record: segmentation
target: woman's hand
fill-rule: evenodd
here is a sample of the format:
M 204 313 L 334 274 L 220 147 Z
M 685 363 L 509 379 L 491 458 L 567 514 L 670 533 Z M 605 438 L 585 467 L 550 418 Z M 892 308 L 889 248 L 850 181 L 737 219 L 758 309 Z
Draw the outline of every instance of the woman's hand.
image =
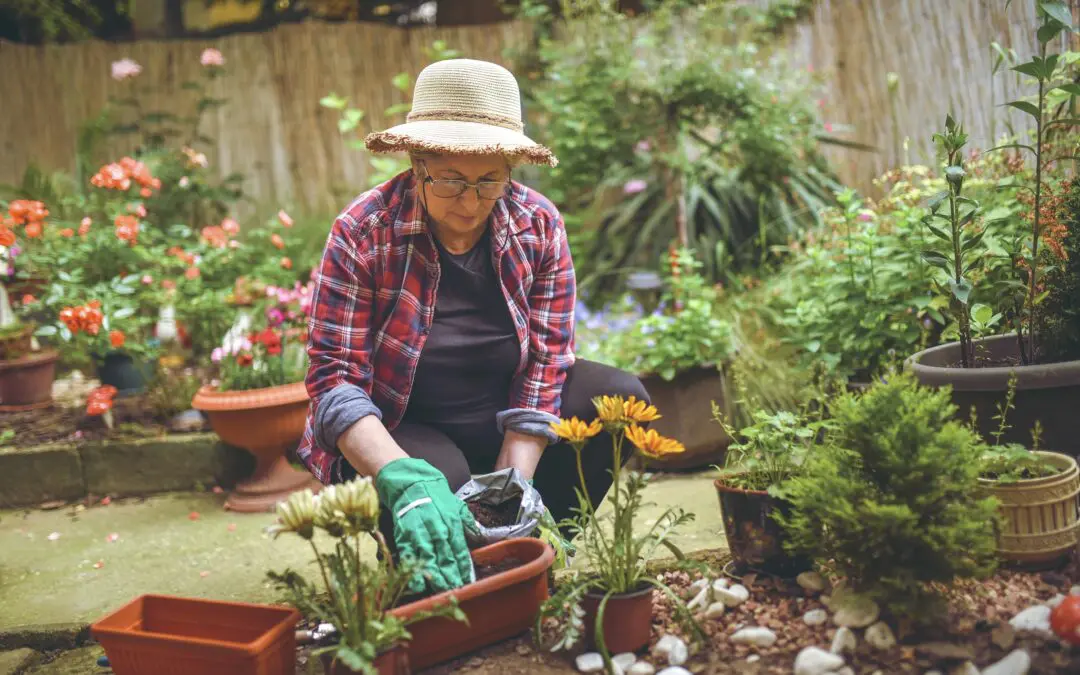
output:
M 496 471 L 511 467 L 515 468 L 527 479 L 532 479 L 539 461 L 547 442 L 545 438 L 525 434 L 511 430 L 507 430 L 504 435 L 502 447 L 495 465 Z

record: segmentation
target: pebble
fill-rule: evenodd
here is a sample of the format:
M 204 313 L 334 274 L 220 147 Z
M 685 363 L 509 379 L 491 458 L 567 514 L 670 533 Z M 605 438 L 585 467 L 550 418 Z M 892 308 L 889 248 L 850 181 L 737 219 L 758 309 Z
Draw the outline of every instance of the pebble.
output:
M 1058 606 L 1066 599 L 1065 595 L 1059 593 L 1042 604 L 1052 609 Z
M 576 657 L 576 666 L 579 672 L 586 673 L 595 673 L 604 671 L 604 662 L 601 654 L 594 652 L 587 652 Z
M 721 616 L 725 613 L 726 605 L 722 602 L 714 602 L 705 610 L 705 617 L 709 619 L 713 619 Z
M 746 658 L 746 662 L 749 663 L 754 663 L 760 660 L 760 655 L 756 654 L 752 654 Z
M 794 663 L 794 675 L 821 675 L 835 671 L 844 665 L 844 660 L 842 656 L 827 652 L 817 647 L 810 646 L 803 649 L 797 656 Z
M 897 642 L 894 634 L 890 627 L 884 622 L 880 621 L 867 628 L 863 638 L 872 646 L 880 650 L 887 650 L 895 646 Z
M 668 654 L 668 662 L 670 666 L 681 666 L 689 659 L 689 652 L 688 647 L 685 642 L 680 639 L 673 643 Z
M 852 628 L 864 628 L 876 622 L 880 614 L 880 608 L 872 599 L 846 592 L 842 597 L 833 596 L 833 608 L 835 612 L 833 620 L 837 625 Z
M 747 627 L 739 630 L 730 636 L 730 642 L 738 644 L 749 644 L 764 648 L 772 646 L 777 640 L 777 636 L 773 631 L 768 628 L 762 627 Z
M 710 584 L 710 580 L 706 578 L 701 578 L 692 583 L 689 588 L 690 592 L 695 594 L 700 592 L 702 589 L 707 588 Z
M 1029 654 L 1024 649 L 1019 649 L 1012 652 L 996 663 L 986 668 L 982 671 L 982 675 L 1026 675 L 1030 668 L 1031 664 L 1031 659 Z
M 180 432 L 190 432 L 202 430 L 206 423 L 206 419 L 200 411 L 196 410 L 190 410 L 180 413 L 171 418 L 168 423 L 169 430 Z
M 656 671 L 654 666 L 650 663 L 646 661 L 638 661 L 631 666 L 627 671 L 627 675 L 654 675 Z
M 716 597 L 729 607 L 736 607 L 749 599 L 749 590 L 744 586 L 740 584 L 735 584 L 729 588 L 714 590 Z
M 635 654 L 630 652 L 625 652 L 613 656 L 611 660 L 618 667 L 625 671 L 635 664 L 637 658 Z
M 991 637 L 992 642 L 998 647 L 1003 650 L 1011 650 L 1015 642 L 1015 630 L 1011 625 L 1002 623 L 992 628 Z
M 716 591 L 728 588 L 729 582 L 727 578 L 721 577 L 713 581 L 712 586 L 713 590 Z
M 1080 595 L 1080 585 L 1076 585 L 1072 586 L 1069 592 L 1070 595 Z
M 806 612 L 803 616 L 803 622 L 810 626 L 818 626 L 824 624 L 828 619 L 828 614 L 826 610 L 822 609 L 816 609 Z
M 1016 631 L 1031 631 L 1049 637 L 1053 636 L 1050 624 L 1050 620 L 1051 608 L 1045 605 L 1037 605 L 1024 610 L 1011 619 L 1009 623 Z
M 845 666 L 840 669 L 836 671 L 836 675 L 856 675 L 855 671 L 849 666 Z
M 677 645 L 681 645 L 684 651 L 686 650 L 686 644 L 678 637 L 674 635 L 663 635 L 653 648 L 653 653 L 658 657 L 670 660 L 670 656 L 675 649 Z
M 924 673 L 924 675 L 944 675 L 941 671 L 937 670 L 929 670 Z
M 854 652 L 857 647 L 857 638 L 854 632 L 848 627 L 840 627 L 837 631 L 831 644 L 830 652 L 834 654 L 841 654 L 845 652 Z
M 706 587 L 701 589 L 693 599 L 686 605 L 689 610 L 694 610 L 700 607 L 704 607 L 709 602 L 711 593 L 710 592 L 710 588 Z
M 823 592 L 826 587 L 826 582 L 823 576 L 819 573 L 815 571 L 802 572 L 796 577 L 796 581 L 800 587 L 807 591 L 817 593 Z
M 678 666 L 674 666 L 663 669 L 656 675 L 693 675 L 690 671 L 682 667 Z

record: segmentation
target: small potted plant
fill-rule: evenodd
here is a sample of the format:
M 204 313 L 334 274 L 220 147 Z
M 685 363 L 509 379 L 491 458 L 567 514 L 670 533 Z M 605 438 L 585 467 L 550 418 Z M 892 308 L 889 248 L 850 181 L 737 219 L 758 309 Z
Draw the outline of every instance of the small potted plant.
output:
M 309 542 L 320 570 L 323 589 L 294 570 L 267 574 L 277 588 L 286 592 L 291 603 L 308 618 L 334 625 L 333 643 L 317 647 L 311 655 L 322 659 L 327 675 L 362 673 L 366 675 L 407 675 L 411 672 L 405 643 L 411 640 L 408 625 L 436 617 L 465 621 L 465 616 L 453 596 L 428 610 L 403 617 L 391 612 L 403 597 L 411 577 L 422 569 L 416 560 L 405 557 L 396 563 L 378 526 L 380 508 L 377 494 L 370 478 L 357 478 L 349 482 L 329 487 L 316 497 L 310 490 L 296 492 L 278 506 L 279 522 L 270 529 L 275 537 L 283 533 L 292 533 Z M 321 552 L 313 538 L 317 528 L 337 540 L 333 551 Z M 362 552 L 361 541 L 369 537 L 374 541 L 380 553 L 373 562 Z M 313 672 L 314 659 L 309 662 L 309 672 Z
M 192 407 L 207 414 L 212 428 L 225 443 L 247 450 L 257 459 L 253 475 L 236 486 L 225 503 L 226 508 L 242 512 L 270 511 L 293 491 L 307 487 L 317 489 L 318 485 L 309 473 L 292 467 L 285 454 L 297 445 L 303 433 L 309 400 L 304 380 L 307 368 L 302 315 L 294 315 L 293 321 L 277 321 L 279 299 L 275 296 L 260 310 L 265 320 L 256 325 L 247 314 L 242 314 L 211 357 L 221 371 L 219 384 L 203 386 L 192 399 Z
M 647 571 L 646 560 L 659 547 L 667 547 L 681 563 L 686 563 L 685 557 L 669 539 L 677 528 L 693 519 L 693 515 L 675 507 L 666 509 L 655 522 L 641 533 L 634 533 L 636 516 L 643 503 L 642 492 L 648 481 L 646 475 L 623 468 L 624 445 L 627 441 L 648 457 L 657 458 L 685 451 L 680 442 L 639 426 L 660 418 L 656 408 L 633 398 L 603 396 L 593 400 L 599 417 L 587 423 L 575 417 L 552 425 L 555 433 L 573 447 L 578 456 L 579 478 L 577 515 L 565 523 L 577 534 L 578 548 L 586 559 L 588 572 L 579 572 L 563 581 L 536 618 L 535 634 L 538 644 L 547 644 L 543 630 L 548 618 L 559 619 L 560 627 L 550 647 L 552 651 L 573 647 L 583 636 L 601 652 L 607 669 L 612 669 L 610 654 L 638 650 L 650 640 L 654 589 L 661 591 L 672 601 L 679 621 L 696 640 L 704 639 L 704 634 L 683 601 L 669 588 Z M 587 441 L 602 430 L 611 434 L 613 449 L 613 483 L 610 512 L 602 516 L 589 498 L 580 464 L 581 451 Z

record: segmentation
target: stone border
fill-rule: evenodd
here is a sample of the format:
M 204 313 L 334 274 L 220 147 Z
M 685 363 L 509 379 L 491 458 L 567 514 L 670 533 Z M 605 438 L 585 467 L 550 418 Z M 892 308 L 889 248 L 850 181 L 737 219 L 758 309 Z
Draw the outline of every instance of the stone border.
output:
M 131 496 L 183 490 L 212 485 L 231 486 L 254 466 L 254 459 L 245 451 L 226 445 L 213 433 L 171 435 L 147 439 L 48 444 L 24 449 L 0 450 L 0 508 L 35 506 L 52 500 L 73 501 L 90 495 Z

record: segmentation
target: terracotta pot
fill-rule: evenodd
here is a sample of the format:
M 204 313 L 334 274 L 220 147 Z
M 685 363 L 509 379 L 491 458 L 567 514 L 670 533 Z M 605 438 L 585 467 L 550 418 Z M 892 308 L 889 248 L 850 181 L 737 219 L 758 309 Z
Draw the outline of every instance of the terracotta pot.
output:
M 1074 361 L 1027 366 L 972 368 L 955 367 L 960 360 L 960 344 L 953 342 L 913 354 L 904 364 L 922 384 L 934 387 L 952 386 L 952 401 L 958 406 L 956 418 L 969 421 L 972 407 L 976 409 L 978 430 L 987 440 L 999 424 L 993 419 L 999 403 L 1003 404 L 1007 393 L 1010 374 L 1016 374 L 1015 408 L 1009 412 L 1007 422 L 1011 427 L 1002 438 L 1002 442 L 1015 442 L 1030 446 L 1032 429 L 1037 419 L 1041 423 L 1043 431 L 1041 445 L 1075 457 L 1080 455 L 1080 409 L 1080 361 Z M 974 341 L 977 350 L 992 359 L 1016 358 L 1018 353 L 1015 334 L 978 339 Z
M 980 478 L 979 483 L 986 491 L 1001 500 L 1000 512 L 1004 520 L 1003 527 L 998 536 L 998 552 L 1008 563 L 1030 569 L 1046 569 L 1055 567 L 1067 559 L 1076 548 L 1080 532 L 1080 470 L 1075 459 L 1063 454 L 1040 451 L 1036 453 L 1061 470 L 1055 475 L 1001 484 L 993 480 Z
M 52 348 L 37 352 L 33 352 L 15 360 L 0 361 L 0 412 L 12 412 L 29 410 L 47 407 L 52 404 L 52 389 L 55 378 L 56 363 L 60 353 Z
M 658 459 L 642 458 L 642 466 L 655 470 L 683 470 L 723 464 L 725 453 L 732 440 L 713 418 L 712 404 L 714 400 L 726 416 L 731 413 L 726 378 L 722 371 L 715 368 L 697 368 L 679 373 L 673 380 L 667 381 L 657 375 L 645 375 L 641 380 L 653 403 L 659 410 L 662 418 L 650 423 L 649 428 L 663 435 L 677 439 L 686 447 L 685 452 Z
M 300 613 L 293 608 L 156 595 L 143 595 L 91 626 L 91 634 L 104 648 L 113 672 L 117 675 L 292 675 L 295 671 L 295 627 L 300 618 Z
M 604 643 L 609 653 L 635 652 L 650 642 L 653 611 L 651 585 L 640 590 L 612 596 L 605 606 L 603 628 Z M 603 593 L 590 592 L 582 599 L 582 607 L 585 612 L 584 622 L 585 630 L 584 636 L 590 648 L 596 648 L 595 637 L 595 629 L 599 605 L 603 598 Z
M 791 512 L 791 503 L 774 498 L 765 491 L 747 490 L 730 486 L 719 478 L 713 482 L 718 494 L 727 543 L 740 572 L 756 570 L 789 578 L 813 567 L 808 558 L 794 557 L 784 550 L 785 530 L 771 517 L 775 511 L 786 516 Z
M 192 400 L 192 408 L 205 412 L 215 433 L 227 444 L 246 450 L 256 457 L 256 469 L 251 477 L 238 483 L 226 501 L 225 508 L 241 512 L 262 512 L 274 510 L 276 504 L 294 491 L 309 488 L 317 491 L 322 486 L 310 473 L 293 468 L 285 458 L 286 451 L 297 447 L 304 430 L 308 405 L 308 395 L 304 382 L 243 391 L 217 391 L 210 387 L 201 388 Z
M 375 660 L 374 665 L 379 675 L 411 675 L 408 652 L 405 644 L 399 644 L 381 653 Z M 332 653 L 324 653 L 321 658 L 325 675 L 351 675 L 358 672 L 333 659 Z
M 515 538 L 477 549 L 471 553 L 477 565 L 492 565 L 508 559 L 517 559 L 521 565 L 451 591 L 435 595 L 394 609 L 393 614 L 405 618 L 447 602 L 450 596 L 456 597 L 460 607 L 470 620 L 468 624 L 441 617 L 426 619 L 408 627 L 412 637 L 408 647 L 410 666 L 419 670 L 517 635 L 530 629 L 541 606 L 548 597 L 547 573 L 554 561 L 554 550 L 547 544 L 535 538 Z

